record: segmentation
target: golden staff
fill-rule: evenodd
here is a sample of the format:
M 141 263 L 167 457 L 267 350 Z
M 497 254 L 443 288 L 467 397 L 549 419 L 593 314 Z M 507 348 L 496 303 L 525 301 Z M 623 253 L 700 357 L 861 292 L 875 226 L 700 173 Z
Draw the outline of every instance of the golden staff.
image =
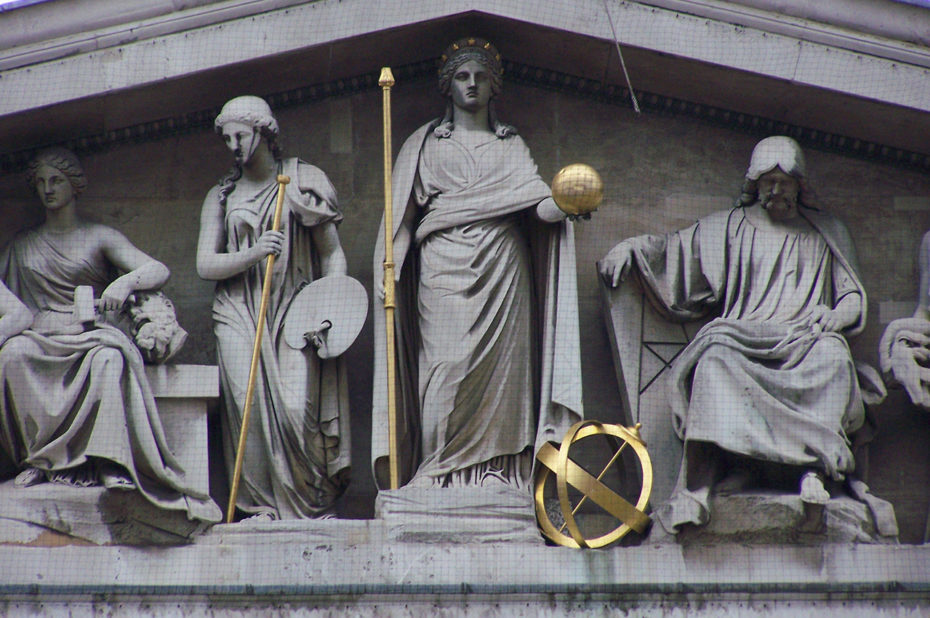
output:
M 275 253 L 270 253 L 267 258 L 260 308 L 257 318 L 257 323 L 246 396 L 243 408 L 243 413 L 228 507 L 227 512 L 227 523 L 233 522 L 242 468 L 256 378 L 261 351 L 261 345 L 268 302 L 270 294 L 273 267 L 275 262 Z M 285 186 L 291 181 L 287 175 L 278 175 L 276 179 L 278 184 L 278 190 L 275 210 L 271 231 L 278 231 L 280 223 L 285 193 Z
M 392 160 L 390 91 L 395 83 L 390 67 L 383 67 L 378 82 L 383 89 L 384 175 L 385 198 L 384 217 L 385 258 L 384 265 L 384 298 L 387 358 L 387 379 L 389 452 L 390 489 L 399 488 L 399 478 L 396 407 L 395 392 L 396 387 L 395 364 L 395 335 L 394 320 L 395 298 L 395 282 L 393 250 L 392 191 Z

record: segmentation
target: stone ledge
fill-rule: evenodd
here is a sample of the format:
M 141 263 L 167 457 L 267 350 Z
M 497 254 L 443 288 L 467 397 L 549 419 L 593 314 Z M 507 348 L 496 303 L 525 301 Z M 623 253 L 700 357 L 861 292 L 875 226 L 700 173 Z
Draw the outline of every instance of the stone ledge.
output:
M 914 592 L 930 593 L 930 545 L 827 544 L 816 546 L 655 544 L 584 551 L 546 546 L 541 543 L 480 543 L 465 544 L 393 542 L 383 520 L 329 520 L 258 522 L 217 525 L 190 545 L 165 549 L 107 546 L 28 547 L 8 545 L 3 548 L 5 558 L 0 565 L 0 594 L 19 590 L 154 594 L 220 593 L 265 595 L 292 589 L 295 593 L 392 592 L 426 590 L 447 593 L 464 589 L 492 591 L 587 591 L 716 592 L 756 593 L 765 592 L 823 594 L 842 591 L 863 593 Z
M 380 520 L 333 520 L 254 522 L 215 526 L 192 545 L 170 548 L 4 546 L 0 571 L 0 611 L 29 616 L 79 610 L 89 615 L 103 606 L 111 616 L 176 614 L 214 616 L 295 612 L 303 616 L 333 616 L 342 612 L 370 616 L 419 616 L 443 610 L 449 615 L 564 615 L 568 611 L 591 615 L 614 615 L 623 608 L 637 616 L 738 615 L 922 616 L 930 613 L 930 546 L 826 544 L 821 546 L 657 545 L 584 551 L 545 546 L 541 543 L 410 543 L 391 541 L 388 526 Z

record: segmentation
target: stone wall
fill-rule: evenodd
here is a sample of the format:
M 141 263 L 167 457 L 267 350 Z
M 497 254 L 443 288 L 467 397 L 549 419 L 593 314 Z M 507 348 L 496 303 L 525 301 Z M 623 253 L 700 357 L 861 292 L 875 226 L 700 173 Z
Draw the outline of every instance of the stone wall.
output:
M 542 175 L 548 181 L 562 165 L 585 161 L 599 170 L 605 181 L 605 202 L 593 220 L 576 224 L 585 406 L 588 417 L 620 422 L 623 416 L 600 306 L 594 263 L 622 237 L 683 227 L 702 214 L 729 206 L 737 195 L 753 144 L 762 136 L 673 115 L 637 114 L 628 109 L 521 85 L 507 84 L 498 112 L 502 120 L 517 126 L 533 153 Z M 87 216 L 122 230 L 135 244 L 170 266 L 173 275 L 165 290 L 178 306 L 180 322 L 192 334 L 179 362 L 215 363 L 210 310 L 213 284 L 198 279 L 194 267 L 201 201 L 209 188 L 227 170 L 231 159 L 217 135 L 204 131 L 161 140 L 119 146 L 104 152 L 81 154 L 90 184 L 79 205 Z M 824 207 L 844 218 L 858 247 L 865 285 L 870 293 L 868 329 L 852 344 L 857 357 L 877 365 L 877 341 L 887 321 L 912 312 L 917 292 L 916 252 L 922 234 L 930 227 L 930 178 L 918 172 L 807 148 L 810 177 Z M 382 204 L 381 92 L 373 91 L 278 110 L 285 151 L 320 166 L 335 184 L 346 217 L 340 231 L 351 274 L 371 289 L 372 248 L 378 233 Z M 880 430 L 871 450 L 871 484 L 875 493 L 895 503 L 903 542 L 921 542 L 930 498 L 930 455 L 924 445 L 930 438 L 930 419 L 910 406 L 902 393 L 894 393 L 876 412 Z M 375 492 L 369 469 L 372 333 L 371 319 L 348 354 L 353 417 L 354 477 L 343 511 L 350 516 L 370 516 Z M 393 91 L 395 151 L 417 126 L 442 112 L 444 104 L 431 79 L 399 84 Z M 38 203 L 18 174 L 0 174 L 0 244 L 41 216 Z M 213 484 L 221 494 L 225 483 L 217 465 Z

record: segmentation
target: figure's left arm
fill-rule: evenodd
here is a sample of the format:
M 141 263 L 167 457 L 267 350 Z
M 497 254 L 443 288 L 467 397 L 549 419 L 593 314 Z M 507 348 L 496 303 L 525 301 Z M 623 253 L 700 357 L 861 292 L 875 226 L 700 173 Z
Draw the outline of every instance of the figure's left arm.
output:
M 840 332 L 854 329 L 862 321 L 864 300 L 863 295 L 853 276 L 839 260 L 835 258 L 832 276 L 833 280 L 833 293 L 836 300 L 832 307 L 825 305 L 819 305 L 814 309 L 813 323 L 819 324 L 823 331 L 830 332 Z
M 831 309 L 821 313 L 817 320 L 823 330 L 830 332 L 839 332 L 847 329 L 853 326 L 858 322 L 861 310 L 861 295 L 857 292 L 850 292 L 841 298 L 837 304 Z
M 347 261 L 339 238 L 336 224 L 332 222 L 325 222 L 311 228 L 311 234 L 320 260 L 321 276 L 347 275 Z
M 162 263 L 152 258 L 136 247 L 122 234 L 114 229 L 101 226 L 100 232 L 103 251 L 106 258 L 124 274 L 116 279 L 104 290 L 101 298 L 103 310 L 117 310 L 122 306 L 128 296 L 135 291 L 157 289 L 166 283 L 170 275 L 169 269 Z
M 563 221 L 568 215 L 560 209 L 552 197 L 547 197 L 538 204 L 535 209 L 536 216 L 542 221 L 550 223 L 555 223 Z
M 302 224 L 310 229 L 311 236 L 320 264 L 321 276 L 342 275 L 347 274 L 347 262 L 338 234 L 337 225 L 342 219 L 334 186 L 322 170 L 312 165 L 298 161 L 296 182 L 300 195 L 300 200 L 290 205 L 293 213 Z

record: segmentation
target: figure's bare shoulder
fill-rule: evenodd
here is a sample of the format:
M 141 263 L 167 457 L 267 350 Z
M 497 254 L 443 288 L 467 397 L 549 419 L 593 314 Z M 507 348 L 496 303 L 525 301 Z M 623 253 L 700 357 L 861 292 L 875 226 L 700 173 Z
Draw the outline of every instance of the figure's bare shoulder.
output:
M 120 231 L 115 228 L 101 223 L 86 221 L 81 221 L 79 224 L 80 231 L 88 241 L 104 247 L 117 247 L 131 244 L 127 237 Z
M 211 205 L 215 205 L 219 206 L 219 200 L 221 188 L 220 184 L 214 184 L 208 191 L 205 197 L 204 202 L 204 206 Z

